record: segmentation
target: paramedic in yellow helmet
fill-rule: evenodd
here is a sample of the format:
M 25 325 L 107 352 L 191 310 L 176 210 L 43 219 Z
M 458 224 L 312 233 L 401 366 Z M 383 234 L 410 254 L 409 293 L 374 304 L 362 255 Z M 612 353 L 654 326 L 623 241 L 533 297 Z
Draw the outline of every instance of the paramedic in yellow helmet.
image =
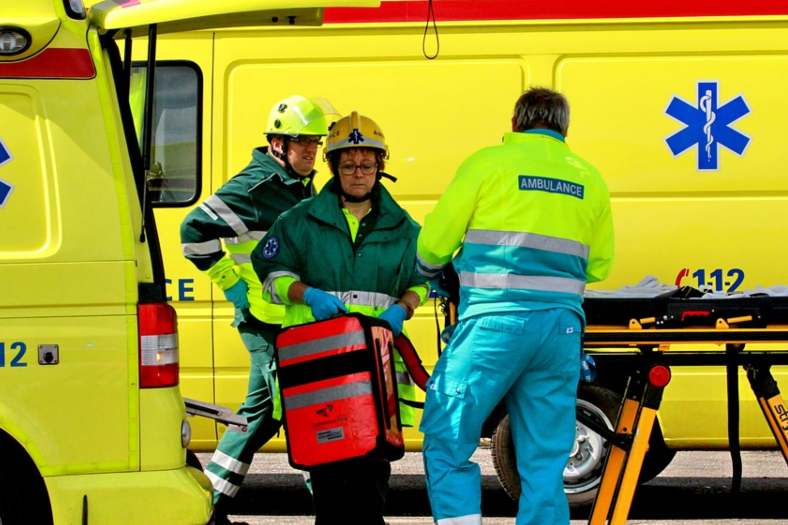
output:
M 388 154 L 385 138 L 379 126 L 371 119 L 354 112 L 336 122 L 331 128 L 327 139 L 326 156 L 333 177 L 314 198 L 303 201 L 281 216 L 252 254 L 252 262 L 263 284 L 264 297 L 273 303 L 286 305 L 283 327 L 325 319 L 347 312 L 358 312 L 385 320 L 397 336 L 403 329 L 403 323 L 426 298 L 428 290 L 426 279 L 418 275 L 415 268 L 416 241 L 420 227 L 396 202 L 380 181 Z M 321 466 L 311 471 L 311 477 L 317 525 L 384 525 L 383 511 L 390 470 L 388 461 L 367 459 Z M 399 398 L 414 400 L 414 388 L 400 358 L 395 355 Z M 402 424 L 413 424 L 412 415 L 404 406 L 401 412 Z
M 459 322 L 428 383 L 426 402 L 421 426 L 427 487 L 434 518 L 439 525 L 481 525 L 479 466 L 469 460 L 479 441 L 482 425 L 498 402 L 504 401 L 510 418 L 521 488 L 517 525 L 569 524 L 569 509 L 561 478 L 575 438 L 575 406 L 580 367 L 581 337 L 584 324 L 583 294 L 586 283 L 606 278 L 613 259 L 613 232 L 609 196 L 604 180 L 593 166 L 573 153 L 565 142 L 569 121 L 569 106 L 564 96 L 546 88 L 531 88 L 516 101 L 511 132 L 504 135 L 503 144 L 482 149 L 464 161 L 434 210 L 427 216 L 418 240 L 418 270 L 424 277 L 435 278 L 461 247 L 453 263 L 460 278 Z
M 263 299 L 262 286 L 252 267 L 250 254 L 281 213 L 314 193 L 314 168 L 322 138 L 327 134 L 329 122 L 335 112 L 327 101 L 295 95 L 279 101 L 271 108 L 265 130 L 269 146 L 253 149 L 250 163 L 196 208 L 188 214 L 181 226 L 181 238 L 184 255 L 201 270 L 205 271 L 236 309 L 234 322 L 250 355 L 248 393 L 238 413 L 248 419 L 248 432 L 232 427 L 227 429 L 205 471 L 213 486 L 216 525 L 227 523 L 228 501 L 237 494 L 256 451 L 279 431 L 281 416 L 273 355 L 275 338 L 282 323 L 284 308 Z

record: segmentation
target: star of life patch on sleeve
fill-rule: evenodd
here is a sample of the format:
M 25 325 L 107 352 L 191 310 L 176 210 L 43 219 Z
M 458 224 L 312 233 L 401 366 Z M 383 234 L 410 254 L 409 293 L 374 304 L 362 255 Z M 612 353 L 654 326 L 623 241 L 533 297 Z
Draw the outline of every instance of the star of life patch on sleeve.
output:
M 267 259 L 271 259 L 279 254 L 280 248 L 280 243 L 277 237 L 270 237 L 266 242 L 263 248 L 263 256 Z

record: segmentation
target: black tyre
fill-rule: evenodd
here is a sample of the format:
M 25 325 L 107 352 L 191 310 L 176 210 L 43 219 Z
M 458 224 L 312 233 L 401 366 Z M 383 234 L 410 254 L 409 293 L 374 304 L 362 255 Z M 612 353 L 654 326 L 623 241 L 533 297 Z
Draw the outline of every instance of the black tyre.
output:
M 571 507 L 580 507 L 592 503 L 596 494 L 609 448 L 608 443 L 599 435 L 578 421 L 576 427 L 576 440 L 564 473 L 565 490 Z M 516 500 L 520 494 L 520 485 L 508 416 L 499 422 L 492 439 L 492 453 L 494 466 L 500 483 L 510 497 Z M 611 390 L 602 387 L 582 385 L 578 395 L 577 408 L 612 430 L 620 402 L 620 396 Z M 676 453 L 665 446 L 657 424 L 652 434 L 650 448 L 643 465 L 640 481 L 645 482 L 659 474 L 668 464 Z
M 30 458 L 25 450 L 6 434 L 0 432 L 0 525 L 52 525 L 52 518 L 50 504 L 45 484 L 35 464 Z

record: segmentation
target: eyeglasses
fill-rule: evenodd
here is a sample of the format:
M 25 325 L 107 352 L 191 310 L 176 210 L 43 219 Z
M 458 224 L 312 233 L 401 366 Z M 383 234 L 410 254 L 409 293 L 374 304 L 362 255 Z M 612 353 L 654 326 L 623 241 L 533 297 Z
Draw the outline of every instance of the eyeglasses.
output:
M 339 170 L 342 175 L 353 175 L 357 169 L 364 175 L 369 175 L 374 174 L 378 166 L 378 163 L 373 163 L 357 165 L 350 163 L 339 165 Z
M 321 137 L 317 136 L 298 136 L 290 139 L 291 142 L 297 144 L 301 146 L 312 146 L 310 145 L 321 146 L 323 143 Z

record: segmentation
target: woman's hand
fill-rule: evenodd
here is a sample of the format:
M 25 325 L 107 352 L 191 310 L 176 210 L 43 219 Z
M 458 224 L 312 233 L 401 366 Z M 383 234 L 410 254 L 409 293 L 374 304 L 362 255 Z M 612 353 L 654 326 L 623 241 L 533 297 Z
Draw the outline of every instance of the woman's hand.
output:
M 347 309 L 340 299 L 326 292 L 316 288 L 308 287 L 303 294 L 303 301 L 311 308 L 312 313 L 316 320 L 323 320 L 342 313 L 346 313 Z

